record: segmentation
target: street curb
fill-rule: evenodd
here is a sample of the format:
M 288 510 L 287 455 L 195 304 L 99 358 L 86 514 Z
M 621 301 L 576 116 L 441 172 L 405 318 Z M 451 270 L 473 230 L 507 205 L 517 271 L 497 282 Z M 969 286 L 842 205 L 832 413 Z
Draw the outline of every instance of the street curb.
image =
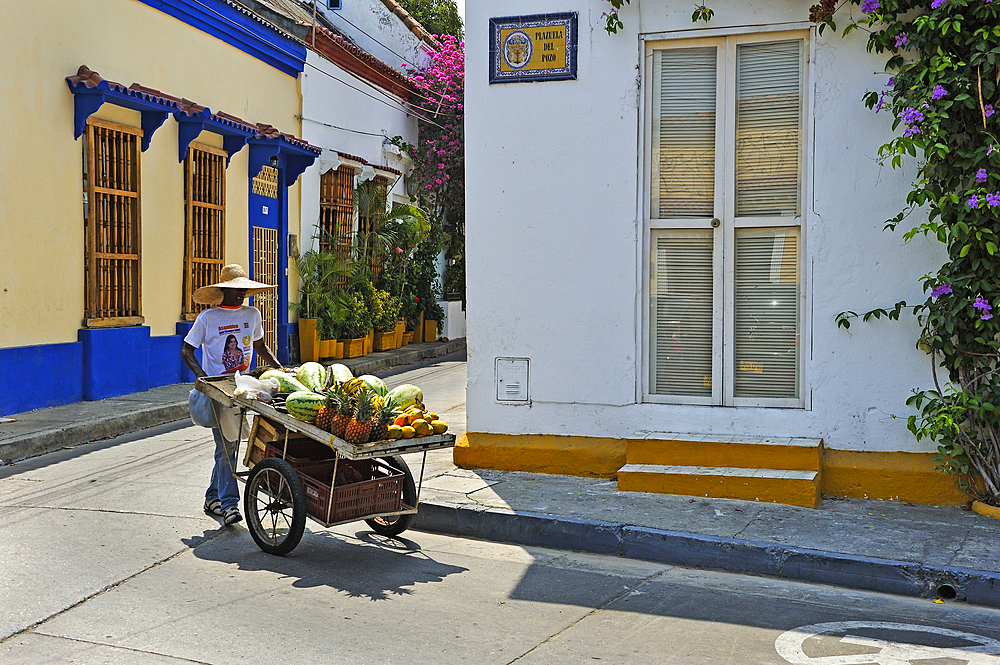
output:
M 953 598 L 973 604 L 1000 608 L 1000 573 L 867 557 L 786 546 L 780 544 L 710 536 L 615 523 L 495 509 L 436 501 L 422 501 L 413 524 L 417 530 L 532 546 L 583 551 L 682 566 L 772 577 L 923 598 Z
M 459 338 L 446 342 L 418 343 L 411 349 L 407 347 L 385 352 L 374 352 L 360 358 L 328 361 L 321 363 L 326 366 L 337 363 L 343 364 L 348 367 L 355 376 L 366 374 L 373 374 L 378 371 L 421 361 L 430 358 L 440 357 L 466 348 L 466 338 Z
M 188 404 L 186 399 L 181 402 L 136 409 L 118 416 L 90 419 L 60 428 L 55 428 L 29 434 L 15 441 L 0 444 L 0 460 L 7 464 L 56 451 L 66 446 L 76 445 L 102 438 L 121 435 L 173 421 L 189 418 Z

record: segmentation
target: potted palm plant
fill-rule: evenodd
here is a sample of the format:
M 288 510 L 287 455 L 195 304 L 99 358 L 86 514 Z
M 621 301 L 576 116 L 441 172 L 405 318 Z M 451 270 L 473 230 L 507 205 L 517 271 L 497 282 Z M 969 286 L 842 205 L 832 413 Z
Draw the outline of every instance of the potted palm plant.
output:
M 343 310 L 338 283 L 342 278 L 349 278 L 354 274 L 351 262 L 327 251 L 319 251 L 310 249 L 296 259 L 295 266 L 298 273 L 300 282 L 299 286 L 300 298 L 298 303 L 290 303 L 291 307 L 298 311 L 301 362 L 318 360 L 322 351 L 320 343 L 321 337 L 320 332 L 336 335 L 336 325 Z M 320 322 L 321 316 L 327 318 L 325 325 Z
M 365 341 L 368 333 L 371 329 L 371 319 L 363 297 L 357 293 L 346 293 L 342 296 L 345 307 L 345 314 L 341 326 L 344 346 L 343 351 L 344 358 L 358 357 L 365 354 Z

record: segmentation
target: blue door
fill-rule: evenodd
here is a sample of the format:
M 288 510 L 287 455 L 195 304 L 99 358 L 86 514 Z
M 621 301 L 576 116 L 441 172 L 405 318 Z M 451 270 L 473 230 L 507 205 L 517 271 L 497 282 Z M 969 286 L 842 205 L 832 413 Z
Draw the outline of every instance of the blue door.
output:
M 288 362 L 287 259 L 285 249 L 285 240 L 287 236 L 287 191 L 280 168 L 264 165 L 257 176 L 251 178 L 249 198 L 249 228 L 251 267 L 251 279 L 279 287 L 253 297 L 250 302 L 262 312 L 265 342 L 283 364 Z

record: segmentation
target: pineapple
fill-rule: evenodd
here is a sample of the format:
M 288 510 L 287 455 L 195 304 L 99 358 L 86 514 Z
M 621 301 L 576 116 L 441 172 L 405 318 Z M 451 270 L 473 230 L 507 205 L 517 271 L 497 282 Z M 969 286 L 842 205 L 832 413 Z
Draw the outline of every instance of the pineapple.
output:
M 344 390 L 343 384 L 339 384 L 331 391 L 337 395 L 338 403 L 338 410 L 332 417 L 331 433 L 338 438 L 344 438 L 345 434 L 345 430 L 352 417 L 354 408 L 353 400 L 347 394 Z
M 372 425 L 370 441 L 379 441 L 388 439 L 388 427 L 393 421 L 395 417 L 396 404 L 393 400 L 387 398 L 383 404 L 377 408 L 375 413 L 372 417 Z
M 326 402 L 319 409 L 315 422 L 316 426 L 328 432 L 332 432 L 333 422 L 335 416 L 339 411 L 340 398 L 335 392 L 331 391 L 327 396 Z
M 371 433 L 371 421 L 374 411 L 372 396 L 368 391 L 360 390 L 357 394 L 357 404 L 353 416 L 345 428 L 344 439 L 348 442 L 354 444 L 362 444 L 367 442 Z

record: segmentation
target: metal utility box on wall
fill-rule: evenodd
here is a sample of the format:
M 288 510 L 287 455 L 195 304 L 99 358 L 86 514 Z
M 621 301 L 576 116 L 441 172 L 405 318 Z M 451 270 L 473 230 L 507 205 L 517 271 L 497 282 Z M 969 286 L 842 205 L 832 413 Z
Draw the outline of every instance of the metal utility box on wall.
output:
M 498 402 L 528 403 L 528 374 L 529 358 L 503 358 L 497 357 L 496 362 L 496 398 Z

